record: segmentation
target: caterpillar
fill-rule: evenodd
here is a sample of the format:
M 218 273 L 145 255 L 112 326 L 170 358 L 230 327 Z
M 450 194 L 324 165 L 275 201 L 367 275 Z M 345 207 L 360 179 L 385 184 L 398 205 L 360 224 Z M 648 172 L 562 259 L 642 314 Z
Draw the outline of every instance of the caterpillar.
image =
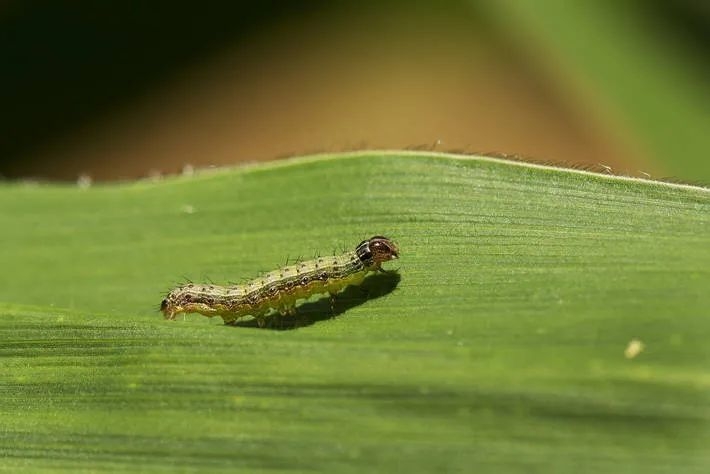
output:
M 161 302 L 160 309 L 166 319 L 173 320 L 179 313 L 198 313 L 208 317 L 221 316 L 226 324 L 231 324 L 242 318 L 250 315 L 255 318 L 259 326 L 263 328 L 267 316 L 275 312 L 285 315 L 295 315 L 295 307 L 298 300 L 307 299 L 316 294 L 329 294 L 332 302 L 335 295 L 350 285 L 360 284 L 368 273 L 382 271 L 382 263 L 399 257 L 399 249 L 388 237 L 375 236 L 361 242 L 354 250 L 338 256 L 324 257 L 302 262 L 275 270 L 240 285 L 223 286 L 188 283 L 172 289 Z

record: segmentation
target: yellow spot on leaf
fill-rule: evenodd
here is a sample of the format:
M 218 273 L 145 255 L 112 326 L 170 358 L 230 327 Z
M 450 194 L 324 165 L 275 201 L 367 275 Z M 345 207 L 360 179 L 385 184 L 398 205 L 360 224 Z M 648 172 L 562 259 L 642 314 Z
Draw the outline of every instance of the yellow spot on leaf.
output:
M 632 339 L 628 344 L 624 352 L 625 357 L 628 359 L 632 359 L 639 355 L 643 351 L 645 347 L 642 341 L 636 339 Z

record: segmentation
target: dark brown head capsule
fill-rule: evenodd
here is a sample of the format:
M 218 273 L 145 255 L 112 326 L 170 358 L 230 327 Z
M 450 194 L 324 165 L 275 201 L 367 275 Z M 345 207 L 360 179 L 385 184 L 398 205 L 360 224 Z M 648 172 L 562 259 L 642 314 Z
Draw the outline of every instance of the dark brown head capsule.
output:
M 375 236 L 360 243 L 357 247 L 355 251 L 358 257 L 363 263 L 367 267 L 378 270 L 383 262 L 398 258 L 398 248 L 391 240 L 383 236 Z

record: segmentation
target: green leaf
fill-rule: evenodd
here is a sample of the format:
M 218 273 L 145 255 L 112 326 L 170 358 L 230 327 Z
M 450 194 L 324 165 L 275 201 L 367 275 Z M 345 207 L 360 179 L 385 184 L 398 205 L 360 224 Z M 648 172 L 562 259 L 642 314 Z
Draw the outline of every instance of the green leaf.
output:
M 406 152 L 367 152 L 315 157 L 241 169 L 220 170 L 153 182 L 81 187 L 12 183 L 0 186 L 2 279 L 0 286 L 2 465 L 6 470 L 227 470 L 358 472 L 535 472 L 607 471 L 622 472 L 706 472 L 710 467 L 710 349 L 710 191 L 704 189 L 475 157 Z M 231 327 L 198 315 L 166 322 L 156 309 L 169 287 L 184 280 L 238 281 L 291 259 L 350 248 L 375 233 L 390 236 L 400 245 L 399 278 L 380 276 L 341 296 L 333 319 L 326 300 L 306 303 L 293 324 Z

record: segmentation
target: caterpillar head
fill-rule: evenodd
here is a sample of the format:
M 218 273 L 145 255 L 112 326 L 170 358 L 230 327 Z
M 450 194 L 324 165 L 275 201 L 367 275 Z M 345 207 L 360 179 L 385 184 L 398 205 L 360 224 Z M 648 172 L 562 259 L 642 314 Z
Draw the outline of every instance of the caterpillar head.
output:
M 358 257 L 363 263 L 367 267 L 373 270 L 379 270 L 382 263 L 393 259 L 397 259 L 399 251 L 397 247 L 389 238 L 382 236 L 373 236 L 373 237 L 360 243 L 355 250 Z

